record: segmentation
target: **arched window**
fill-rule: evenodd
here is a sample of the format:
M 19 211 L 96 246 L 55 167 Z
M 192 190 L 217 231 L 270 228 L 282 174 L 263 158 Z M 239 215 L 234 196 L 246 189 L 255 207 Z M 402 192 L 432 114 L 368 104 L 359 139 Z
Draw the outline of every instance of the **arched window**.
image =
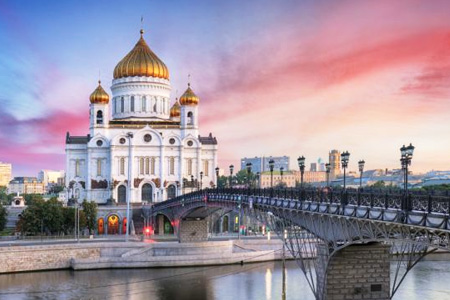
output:
M 169 173 L 170 175 L 174 175 L 175 161 L 174 157 L 170 157 L 169 162 Z
M 124 185 L 120 185 L 118 188 L 118 202 L 121 203 L 126 203 L 126 187 Z
M 187 117 L 187 124 L 189 125 L 193 125 L 193 114 L 192 112 L 188 112 Z
M 151 159 L 151 174 L 154 175 L 155 173 L 155 159 L 153 156 Z
M 97 176 L 102 176 L 102 160 L 103 159 L 99 158 L 97 160 Z
M 96 119 L 96 123 L 99 124 L 103 124 L 103 113 L 100 109 L 99 111 L 97 111 Z
M 152 202 L 152 193 L 153 195 L 152 186 L 149 184 L 147 183 L 142 186 L 141 197 L 143 202 L 144 201 Z
M 104 220 L 103 218 L 99 218 L 97 223 L 98 225 L 98 234 L 100 235 L 104 234 Z
M 144 166 L 145 160 L 142 156 L 140 159 L 140 165 L 139 170 L 140 168 L 140 174 L 143 175 L 144 173 Z
M 205 176 L 209 176 L 209 164 L 208 160 L 205 160 L 204 163 L 204 174 Z
M 123 157 L 121 158 L 120 159 L 119 174 L 121 175 L 125 175 L 125 158 Z
M 157 112 L 157 101 L 155 98 L 155 103 L 153 107 L 153 112 Z
M 192 175 L 192 159 L 188 159 L 187 162 L 187 167 L 188 175 Z
M 116 98 L 114 98 L 113 101 L 112 105 L 113 113 L 114 115 L 116 112 Z
M 81 161 L 77 160 L 75 162 L 75 177 L 79 177 L 80 175 L 80 162 Z
M 130 111 L 133 112 L 134 112 L 135 108 L 135 100 L 134 96 L 131 96 L 130 105 Z
M 75 199 L 79 199 L 80 197 L 80 191 L 77 187 L 77 189 L 75 189 L 74 197 Z
M 122 114 L 124 111 L 124 97 L 121 97 L 121 99 L 120 106 L 121 104 L 120 110 Z
M 176 187 L 172 184 L 168 186 L 167 191 L 167 199 L 171 199 L 176 197 Z
M 147 174 L 148 176 L 149 172 L 149 158 L 147 158 L 149 157 L 145 158 L 145 174 Z
M 146 112 L 147 108 L 147 104 L 146 101 L 147 101 L 145 96 L 143 96 L 142 99 L 142 111 L 145 112 Z

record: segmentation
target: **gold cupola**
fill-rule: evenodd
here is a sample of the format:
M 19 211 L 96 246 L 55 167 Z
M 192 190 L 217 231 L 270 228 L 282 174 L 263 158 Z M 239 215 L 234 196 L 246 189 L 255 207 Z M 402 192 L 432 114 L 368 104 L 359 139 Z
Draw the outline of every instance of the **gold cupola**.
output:
M 90 96 L 90 102 L 93 104 L 108 104 L 109 102 L 109 96 L 102 87 L 101 85 L 101 81 L 99 79 L 98 83 L 98 87 L 94 90 Z
M 140 33 L 141 35 L 139 40 L 132 50 L 118 63 L 114 70 L 114 79 L 138 76 L 155 77 L 169 80 L 169 72 L 166 66 L 149 47 L 143 37 L 144 31 L 141 29 Z
M 199 99 L 198 97 L 193 91 L 190 87 L 190 83 L 188 83 L 188 87 L 187 89 L 180 98 L 180 104 L 183 105 L 196 105 L 199 103 Z
M 180 117 L 181 114 L 180 105 L 178 101 L 178 99 L 176 99 L 176 101 L 173 105 L 170 110 L 170 118 L 176 118 Z

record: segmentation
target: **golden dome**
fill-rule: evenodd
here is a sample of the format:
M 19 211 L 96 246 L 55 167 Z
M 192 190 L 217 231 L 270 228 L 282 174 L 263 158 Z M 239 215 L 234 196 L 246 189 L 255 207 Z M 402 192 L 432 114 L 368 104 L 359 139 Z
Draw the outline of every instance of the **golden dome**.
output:
M 101 85 L 101 81 L 99 79 L 98 83 L 99 83 L 98 87 L 94 90 L 90 96 L 90 102 L 94 104 L 108 104 L 109 102 L 109 96 L 102 87 Z
M 197 95 L 194 93 L 190 87 L 190 83 L 188 83 L 188 88 L 180 98 L 180 104 L 183 105 L 196 105 L 199 103 L 199 99 Z
M 152 77 L 156 77 L 165 79 L 169 79 L 169 72 L 166 66 L 151 50 L 143 38 L 144 31 L 140 30 L 141 36 L 135 47 L 117 64 L 114 70 L 114 79 L 126 77 L 141 76 Z
M 178 98 L 172 107 L 171 106 L 170 113 L 170 118 L 175 118 L 180 117 L 181 113 L 180 109 L 180 105 L 178 101 Z

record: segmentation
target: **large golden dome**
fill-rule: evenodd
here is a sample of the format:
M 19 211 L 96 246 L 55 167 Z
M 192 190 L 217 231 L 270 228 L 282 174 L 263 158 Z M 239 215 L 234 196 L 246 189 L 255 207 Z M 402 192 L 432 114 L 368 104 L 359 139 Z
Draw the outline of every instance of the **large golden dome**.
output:
M 94 90 L 90 96 L 90 102 L 94 104 L 108 104 L 109 102 L 109 96 L 102 87 L 101 85 L 101 81 L 99 79 L 98 84 L 99 84 L 97 88 Z
M 175 103 L 173 105 L 170 110 L 170 116 L 171 118 L 175 118 L 180 117 L 181 113 L 180 108 L 180 103 L 179 105 L 178 98 Z
M 199 103 L 199 99 L 198 97 L 193 91 L 190 87 L 190 83 L 188 83 L 188 87 L 187 89 L 180 98 L 180 104 L 183 105 L 196 105 Z
M 114 70 L 114 79 L 126 77 L 141 76 L 162 78 L 165 79 L 169 79 L 169 72 L 167 67 L 148 46 L 143 37 L 143 30 L 140 30 L 141 36 L 135 47 L 117 64 Z

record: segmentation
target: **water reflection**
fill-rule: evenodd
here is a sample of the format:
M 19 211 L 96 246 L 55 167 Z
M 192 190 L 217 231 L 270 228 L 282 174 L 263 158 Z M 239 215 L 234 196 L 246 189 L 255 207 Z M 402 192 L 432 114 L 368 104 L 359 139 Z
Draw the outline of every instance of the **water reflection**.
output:
M 182 299 L 194 299 L 198 300 L 207 299 L 229 300 L 242 299 L 282 299 L 283 285 L 284 280 L 286 284 L 286 299 L 314 300 L 314 298 L 304 277 L 295 262 L 287 260 L 284 279 L 281 262 L 274 262 L 227 266 L 220 266 L 197 268 L 153 269 L 78 271 L 59 271 L 24 273 L 0 275 L 0 299 L 26 300 L 31 299 L 128 299 L 134 300 L 149 299 L 161 300 Z M 442 262 L 426 261 L 418 264 L 406 278 L 394 299 L 427 300 L 450 300 L 450 287 L 447 283 L 450 273 L 450 262 Z

